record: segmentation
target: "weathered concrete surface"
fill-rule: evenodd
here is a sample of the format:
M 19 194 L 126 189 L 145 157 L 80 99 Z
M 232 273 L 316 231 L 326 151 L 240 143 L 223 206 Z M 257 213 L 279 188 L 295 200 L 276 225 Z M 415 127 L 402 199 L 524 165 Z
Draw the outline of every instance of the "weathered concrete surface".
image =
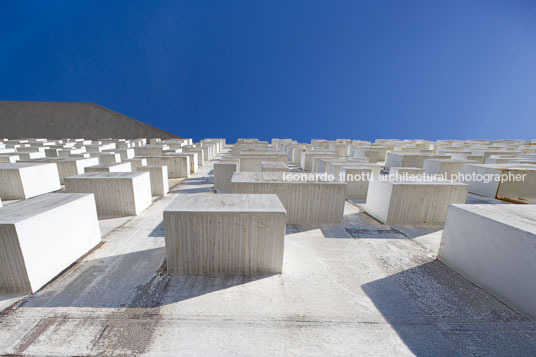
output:
M 170 277 L 162 275 L 165 256 L 162 211 L 179 193 L 210 192 L 212 185 L 210 163 L 179 186 L 172 187 L 169 195 L 157 201 L 139 216 L 107 223 L 119 225 L 113 230 L 107 229 L 102 246 L 35 295 L 0 313 L 0 354 L 43 355 L 115 355 L 144 353 L 151 356 L 202 355 L 314 355 L 534 355 L 536 351 L 536 323 L 518 314 L 438 261 L 433 248 L 440 234 L 433 233 L 417 238 L 418 230 L 404 230 L 380 224 L 363 213 L 358 206 L 347 201 L 343 225 L 317 226 L 293 225 L 286 228 L 283 274 L 259 276 L 204 276 Z
M 139 138 L 151 138 L 156 137 L 164 139 L 179 138 L 175 135 L 139 121 L 104 107 L 92 103 L 70 102 L 44 102 L 22 101 L 0 101 L 0 125 L 3 137 L 16 138 L 76 138 L 97 139 L 109 137 L 118 137 L 130 139 Z

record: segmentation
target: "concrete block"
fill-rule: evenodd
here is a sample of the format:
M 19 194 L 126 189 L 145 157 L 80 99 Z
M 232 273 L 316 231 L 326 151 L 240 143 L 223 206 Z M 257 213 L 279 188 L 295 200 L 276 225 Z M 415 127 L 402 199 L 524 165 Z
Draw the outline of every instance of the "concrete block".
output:
M 141 166 L 147 166 L 147 160 L 143 158 L 131 158 L 133 159 L 122 160 L 122 162 L 130 162 L 132 171 L 137 171 L 137 168 Z
M 404 181 L 374 180 L 369 183 L 366 202 L 366 212 L 388 225 L 441 225 L 445 222 L 448 204 L 465 203 L 468 191 L 468 185 L 457 182 L 411 181 Z
M 17 152 L 18 157 L 19 155 L 19 160 L 31 160 L 44 158 L 46 157 L 44 152 Z
M 284 163 L 279 161 L 270 162 L 262 161 L 261 164 L 261 171 L 264 172 L 288 172 L 289 170 L 288 166 Z
M 405 174 L 410 175 L 421 175 L 425 174 L 425 170 L 421 168 L 411 167 L 391 167 L 389 170 L 389 174 L 394 175 L 404 176 Z
M 0 210 L 0 291 L 4 293 L 34 293 L 72 264 L 78 259 L 100 243 L 101 237 L 96 211 L 94 197 L 90 194 L 79 194 L 51 193 L 12 204 Z
M 367 167 L 343 166 L 341 169 L 341 174 L 343 175 L 344 181 L 347 184 L 346 189 L 345 197 L 355 199 L 365 199 L 367 195 L 369 183 L 369 179 L 367 179 L 373 175 L 372 169 Z
M 67 157 L 57 157 L 55 158 L 50 158 L 22 161 L 18 162 L 35 163 L 52 163 L 56 164 L 61 184 L 64 184 L 64 178 L 67 177 L 84 173 L 84 169 L 89 166 L 98 165 L 98 159 L 96 158 L 79 159 Z
M 343 217 L 346 183 L 338 181 L 329 181 L 321 179 L 312 181 L 307 180 L 310 175 L 303 173 L 265 172 L 256 173 L 252 172 L 235 172 L 232 178 L 232 193 L 262 194 L 277 194 L 287 212 L 287 223 L 292 224 L 341 224 Z M 293 176 L 293 180 L 286 180 L 284 175 Z
M 469 186 L 469 192 L 478 194 L 484 196 L 515 203 L 532 203 L 536 202 L 536 167 L 528 164 L 467 164 L 462 168 L 463 179 L 467 178 L 467 176 L 471 175 L 471 180 L 464 180 Z M 501 182 L 500 175 L 524 177 L 522 180 L 509 180 Z
M 448 208 L 448 214 L 443 233 L 438 257 L 443 262 L 475 284 L 486 290 L 511 307 L 531 318 L 536 320 L 536 285 L 535 281 L 536 263 L 536 205 L 474 205 L 453 205 Z
M 388 170 L 391 167 L 412 167 L 423 168 L 424 160 L 429 159 L 451 159 L 450 155 L 442 155 L 434 154 L 418 153 L 396 152 L 391 151 L 387 152 L 385 166 Z
M 169 274 L 239 274 L 282 273 L 286 213 L 284 207 L 275 195 L 225 195 L 199 194 L 197 195 L 179 195 L 164 211 L 164 221 L 167 269 Z
M 463 166 L 466 164 L 476 163 L 476 162 L 468 160 L 437 159 L 426 159 L 423 164 L 423 168 L 427 175 L 442 175 L 444 178 L 449 180 L 454 179 L 459 176 L 462 171 Z
M 169 191 L 168 175 L 167 166 L 163 165 L 150 165 L 148 166 L 144 166 L 138 167 L 137 171 L 144 172 L 149 172 L 150 176 L 151 188 L 151 192 L 153 196 L 158 196 L 162 197 L 166 195 Z
M 25 199 L 46 193 L 56 191 L 61 189 L 60 180 L 56 163 L 6 163 L 0 165 L 0 197 L 7 200 L 12 199 Z
M 150 176 L 148 172 L 109 172 L 103 173 L 97 172 L 93 172 L 65 178 L 65 191 L 73 193 L 94 193 L 99 217 L 138 215 L 152 203 Z
M 89 172 L 132 172 L 131 162 L 123 162 L 121 163 L 114 163 L 95 165 L 85 167 L 84 172 L 88 173 Z
M 0 154 L 0 163 L 16 163 L 19 159 L 20 161 L 20 157 L 19 155 L 11 154 Z
M 219 162 L 214 162 L 214 189 L 219 193 L 229 193 L 232 191 L 232 187 L 231 180 L 233 175 L 238 169 L 239 162 L 223 161 Z
M 198 169 L 199 166 L 198 161 L 198 155 L 195 153 L 191 152 L 187 152 L 185 153 L 180 153 L 166 154 L 163 156 L 179 156 L 188 157 L 190 168 L 190 173 L 195 173 Z
M 169 178 L 185 178 L 189 177 L 190 173 L 190 161 L 188 156 L 147 156 L 143 157 L 147 160 L 147 165 L 158 165 L 167 166 L 168 170 L 168 174 Z
M 301 153 L 301 158 L 300 162 L 301 168 L 305 171 L 307 171 L 312 172 L 313 158 L 336 158 L 336 153 L 334 152 L 310 151 L 306 151 Z
M 97 152 L 99 153 L 90 153 L 91 157 L 97 157 L 99 161 L 99 164 L 107 164 L 120 163 L 121 161 L 121 157 L 119 153 L 101 152 Z

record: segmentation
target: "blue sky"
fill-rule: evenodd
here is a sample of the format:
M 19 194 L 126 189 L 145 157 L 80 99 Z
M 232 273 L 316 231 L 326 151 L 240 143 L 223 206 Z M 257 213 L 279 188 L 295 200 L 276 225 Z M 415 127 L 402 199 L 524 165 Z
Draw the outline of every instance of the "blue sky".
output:
M 91 101 L 179 135 L 196 139 L 207 137 L 258 137 L 263 139 L 292 137 L 301 141 L 317 138 L 335 139 L 414 138 L 436 139 L 459 138 L 536 138 L 536 1 L 422 0 L 365 1 L 315 0 L 259 1 L 86 1 L 0 1 L 0 100 Z

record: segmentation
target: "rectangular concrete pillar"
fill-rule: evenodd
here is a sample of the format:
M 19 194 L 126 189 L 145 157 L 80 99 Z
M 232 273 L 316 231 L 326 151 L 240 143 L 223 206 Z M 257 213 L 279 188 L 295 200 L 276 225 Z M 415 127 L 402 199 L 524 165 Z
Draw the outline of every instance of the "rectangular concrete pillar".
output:
M 214 162 L 214 189 L 219 193 L 230 193 L 232 190 L 232 186 L 231 182 L 233 174 L 238 170 L 239 163 L 237 159 L 236 162 L 225 161 L 219 162 Z
M 87 194 L 50 193 L 12 204 L 0 210 L 0 291 L 4 293 L 33 293 L 39 289 L 102 241 L 93 195 Z
M 153 196 L 158 196 L 162 197 L 166 195 L 169 191 L 168 174 L 167 166 L 163 165 L 150 165 L 138 167 L 137 171 L 144 172 L 149 172 L 150 176 L 151 188 L 151 192 Z
M 412 181 L 391 181 L 374 180 L 369 183 L 366 202 L 366 212 L 388 225 L 441 225 L 445 222 L 448 205 L 453 204 L 465 203 L 468 191 L 468 185 L 456 182 Z
M 6 163 L 0 165 L 0 198 L 7 199 L 25 199 L 46 193 L 56 191 L 61 189 L 60 181 L 57 167 L 55 163 Z
M 511 307 L 531 318 L 536 320 L 536 285 L 535 281 L 536 263 L 536 205 L 490 205 L 471 204 L 473 205 L 453 205 L 449 207 L 438 256 L 440 260 L 475 284 L 486 290 Z
M 286 211 L 276 195 L 228 195 L 198 194 L 196 195 L 179 195 L 164 211 L 164 221 L 167 269 L 169 274 L 241 274 L 282 273 Z
M 148 172 L 109 172 L 105 173 L 93 172 L 65 178 L 65 189 L 67 192 L 86 193 L 94 193 L 99 217 L 138 215 L 152 203 L 150 176 Z
M 341 224 L 343 217 L 346 183 L 338 181 L 315 180 L 309 182 L 307 173 L 261 172 L 259 172 L 236 172 L 232 179 L 232 193 L 261 194 L 276 194 L 283 204 L 288 214 L 287 223 L 292 224 Z

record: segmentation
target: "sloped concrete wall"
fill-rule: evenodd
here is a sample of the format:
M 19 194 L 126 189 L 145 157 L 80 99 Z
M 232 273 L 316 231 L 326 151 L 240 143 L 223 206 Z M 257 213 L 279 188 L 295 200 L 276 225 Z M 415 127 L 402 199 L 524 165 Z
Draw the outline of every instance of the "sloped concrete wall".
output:
M 71 102 L 42 102 L 20 101 L 0 101 L 0 136 L 12 139 L 19 138 L 46 138 L 50 139 L 71 138 L 97 139 L 110 137 L 131 139 L 136 138 L 158 138 L 167 139 L 180 137 L 93 103 Z

